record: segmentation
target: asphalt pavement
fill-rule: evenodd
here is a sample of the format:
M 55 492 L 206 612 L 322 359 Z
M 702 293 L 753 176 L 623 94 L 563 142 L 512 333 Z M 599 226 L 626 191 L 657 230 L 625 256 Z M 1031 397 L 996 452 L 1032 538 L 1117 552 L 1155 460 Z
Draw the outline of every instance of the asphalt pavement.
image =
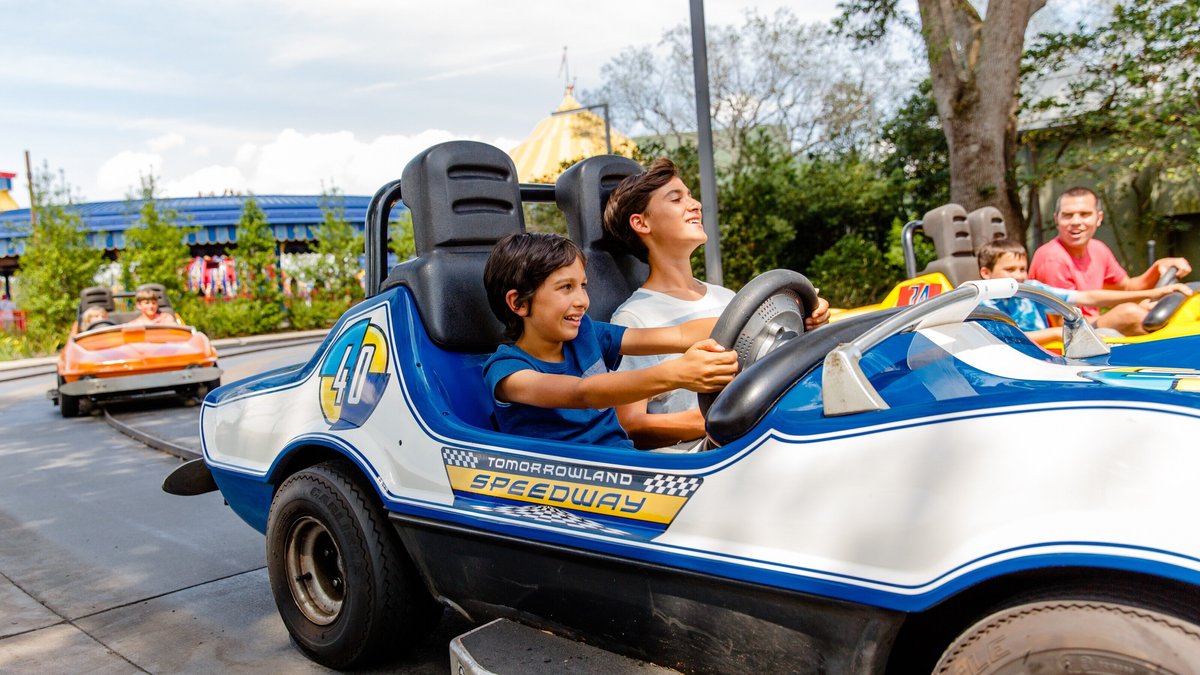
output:
M 161 481 L 180 461 L 114 433 L 100 416 L 63 419 L 42 394 L 53 382 L 53 364 L 41 375 L 0 381 L 0 646 L 0 673 L 259 673 L 263 672 L 318 673 L 331 672 L 305 658 L 291 643 L 274 606 L 266 573 L 264 538 L 236 517 L 217 493 L 182 498 L 161 492 Z M 109 406 L 112 417 L 161 440 L 195 451 L 198 407 L 143 403 L 143 408 Z M 465 619 L 447 610 L 436 633 L 379 672 L 446 673 L 449 640 L 473 627 Z M 230 358 L 224 366 L 234 379 L 304 357 L 314 349 L 320 334 L 307 336 L 309 344 Z M 237 347 L 264 346 L 272 339 L 266 336 Z

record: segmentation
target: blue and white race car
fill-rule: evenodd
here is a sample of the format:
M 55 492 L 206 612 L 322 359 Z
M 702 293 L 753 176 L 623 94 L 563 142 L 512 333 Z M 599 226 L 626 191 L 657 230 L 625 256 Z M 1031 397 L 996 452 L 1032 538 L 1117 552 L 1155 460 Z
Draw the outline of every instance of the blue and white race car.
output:
M 1200 672 L 1200 451 L 1200 372 L 1194 369 L 1200 338 L 1188 337 L 1109 349 L 1070 308 L 1055 305 L 1069 319 L 1065 358 L 1033 346 L 1005 317 L 977 309 L 981 299 L 1019 294 L 1053 305 L 1056 301 L 1008 280 L 970 283 L 918 305 L 867 315 L 804 333 L 802 320 L 812 289 L 800 274 L 775 270 L 747 285 L 729 307 L 713 335 L 738 349 L 743 371 L 720 395 L 705 401 L 710 439 L 701 452 L 622 451 L 494 431 L 481 365 L 503 338 L 484 296 L 482 266 L 494 241 L 524 228 L 521 201 L 554 199 L 566 215 L 570 233 L 587 253 L 593 318 L 604 319 L 645 273 L 602 237 L 601 208 L 608 190 L 638 165 L 619 157 L 596 157 L 575 165 L 551 188 L 520 187 L 508 156 L 485 144 L 457 141 L 428 148 L 377 194 L 368 216 L 368 298 L 343 316 L 309 362 L 226 385 L 206 397 L 200 419 L 204 457 L 172 473 L 163 488 L 182 494 L 218 487 L 237 514 L 266 536 L 271 585 L 283 620 L 300 649 L 322 665 L 349 669 L 423 637 L 446 605 L 477 621 L 503 616 L 687 672 L 917 673 Z M 418 257 L 385 270 L 389 210 L 401 198 L 411 211 Z

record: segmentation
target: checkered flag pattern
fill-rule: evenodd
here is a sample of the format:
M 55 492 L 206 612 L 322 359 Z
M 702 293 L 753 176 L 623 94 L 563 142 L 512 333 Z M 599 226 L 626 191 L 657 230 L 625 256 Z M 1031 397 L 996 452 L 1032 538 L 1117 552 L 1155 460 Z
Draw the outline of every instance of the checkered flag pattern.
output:
M 644 481 L 645 491 L 651 493 L 690 497 L 702 482 L 702 478 L 664 474 L 658 474 Z
M 442 452 L 445 464 L 452 466 L 471 468 L 476 468 L 479 462 L 478 455 L 469 451 L 458 449 L 443 447 Z
M 603 532 L 608 534 L 623 535 L 628 533 L 618 529 L 611 528 L 555 507 L 544 505 L 528 505 L 514 506 L 507 505 L 494 507 L 477 506 L 478 509 L 509 516 L 514 516 L 549 524 Z

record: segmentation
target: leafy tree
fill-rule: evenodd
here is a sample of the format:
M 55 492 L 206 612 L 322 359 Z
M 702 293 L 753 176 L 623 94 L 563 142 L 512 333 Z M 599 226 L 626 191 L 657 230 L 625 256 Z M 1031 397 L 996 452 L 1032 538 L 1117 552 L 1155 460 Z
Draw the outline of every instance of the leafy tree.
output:
M 142 200 L 138 211 L 139 217 L 125 233 L 125 249 L 120 253 L 119 260 L 125 285 L 129 288 L 146 283 L 158 283 L 163 285 L 170 296 L 180 296 L 185 288 L 185 279 L 181 272 L 191 258 L 186 236 L 198 228 L 178 225 L 179 215 L 172 209 L 159 208 L 157 180 L 153 175 L 143 175 L 137 196 L 129 196 L 130 204 L 136 199 Z
M 281 283 L 281 271 L 276 241 L 265 215 L 254 198 L 250 197 L 245 201 L 242 214 L 237 225 L 237 241 L 234 256 L 240 295 L 238 302 L 250 304 L 255 325 L 251 330 L 255 332 L 265 332 L 277 328 L 283 316 L 283 293 Z
M 416 255 L 414 236 L 411 211 L 404 209 L 389 222 L 389 234 L 388 243 L 389 251 L 396 256 L 397 260 L 402 262 Z
M 742 142 L 742 151 L 736 163 L 718 187 L 720 210 L 720 224 L 723 270 L 727 284 L 738 288 L 761 272 L 785 265 L 797 236 L 793 216 L 801 209 L 804 195 L 801 189 L 799 168 L 785 145 L 761 130 Z
M 1032 180 L 1039 185 L 1052 177 L 1084 171 L 1096 178 L 1098 191 L 1110 205 L 1119 200 L 1131 207 L 1133 217 L 1116 225 L 1119 245 L 1126 260 L 1143 259 L 1142 243 L 1149 239 L 1162 239 L 1180 225 L 1162 216 L 1155 196 L 1161 193 L 1183 194 L 1181 183 L 1195 178 L 1200 146 L 1200 4 L 1175 0 L 1143 0 L 1115 4 L 1110 17 L 1093 28 L 1081 23 L 1070 32 L 1042 32 L 1026 54 L 1025 67 L 1034 91 L 1048 92 L 1027 102 L 1030 112 L 1054 120 L 1049 126 L 1026 133 L 1026 140 L 1050 151 L 1049 157 L 1034 167 Z M 1047 86 L 1065 79 L 1066 87 Z
M 905 65 L 891 61 L 885 49 L 866 54 L 851 54 L 850 44 L 818 24 L 804 24 L 786 8 L 768 17 L 750 11 L 741 26 L 709 26 L 707 32 L 711 110 L 719 150 L 734 151 L 752 129 L 770 127 L 780 130 L 790 148 L 799 153 L 840 151 L 870 145 L 882 115 L 881 110 Z M 585 93 L 586 99 L 609 101 L 616 123 L 637 127 L 680 143 L 695 129 L 694 81 L 689 27 L 682 25 L 667 31 L 658 44 L 627 49 L 602 67 L 603 86 L 599 91 Z
M 882 138 L 887 147 L 880 166 L 902 198 L 903 212 L 895 215 L 908 219 L 914 219 L 930 209 L 950 202 L 950 176 L 948 150 L 945 135 L 942 131 L 935 104 L 931 94 L 931 81 L 924 80 L 906 102 L 882 127 Z
M 94 277 L 103 265 L 102 252 L 89 245 L 79 214 L 70 207 L 74 200 L 70 187 L 60 173 L 57 180 L 44 164 L 42 171 L 35 174 L 33 211 L 36 217 L 36 225 L 31 228 L 21 260 L 19 276 L 20 305 L 27 311 L 27 338 L 32 345 L 44 345 L 47 351 L 53 351 L 65 336 L 76 315 L 80 292 L 94 283 Z
M 969 1 L 918 0 L 920 33 L 925 41 L 933 92 L 949 151 L 951 200 L 970 210 L 989 205 L 999 208 L 1012 235 L 1024 239 L 1025 227 L 1016 184 L 1017 98 L 1024 34 L 1032 16 L 1045 5 L 1045 0 L 1010 0 L 987 3 L 986 17 L 982 17 Z M 842 0 L 838 5 L 843 13 L 834 23 L 841 32 L 871 44 L 886 34 L 888 24 L 897 22 L 915 28 L 918 20 L 900 10 L 899 0 Z
M 341 192 L 336 188 L 331 188 L 323 192 L 321 202 L 323 221 L 317 230 L 316 257 L 311 272 L 323 287 L 328 297 L 339 300 L 348 305 L 362 298 L 364 293 L 360 280 L 361 265 L 360 260 L 365 248 L 363 235 L 356 233 L 355 229 L 346 219 Z
M 236 226 L 237 237 L 234 257 L 240 294 L 250 299 L 278 303 L 282 297 L 277 246 L 274 234 L 255 198 L 249 196 L 244 203 L 242 214 Z

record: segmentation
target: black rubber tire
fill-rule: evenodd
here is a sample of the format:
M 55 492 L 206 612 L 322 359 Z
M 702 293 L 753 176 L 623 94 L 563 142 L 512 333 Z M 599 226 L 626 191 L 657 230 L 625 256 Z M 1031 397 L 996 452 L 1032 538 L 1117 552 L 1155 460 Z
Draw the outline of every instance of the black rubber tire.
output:
M 330 668 L 347 669 L 367 665 L 384 655 L 384 650 L 404 649 L 416 643 L 435 627 L 442 609 L 429 595 L 372 490 L 357 482 L 358 471 L 348 462 L 323 462 L 289 477 L 281 485 L 272 502 L 267 525 L 267 561 L 271 587 L 282 619 L 296 645 L 311 659 Z
M 933 672 L 939 674 L 986 672 L 990 675 L 1013 675 L 1020 673 L 1075 675 L 1082 673 L 1172 673 L 1179 675 L 1198 672 L 1200 665 L 1200 625 L 1167 614 L 1118 603 L 1084 600 L 1052 600 L 1018 605 L 993 613 L 964 632 L 946 649 Z
M 62 376 L 58 376 L 58 385 L 59 389 L 58 400 L 62 418 L 71 418 L 80 415 L 80 401 L 79 397 L 66 395 L 61 393 L 61 388 L 65 382 Z

